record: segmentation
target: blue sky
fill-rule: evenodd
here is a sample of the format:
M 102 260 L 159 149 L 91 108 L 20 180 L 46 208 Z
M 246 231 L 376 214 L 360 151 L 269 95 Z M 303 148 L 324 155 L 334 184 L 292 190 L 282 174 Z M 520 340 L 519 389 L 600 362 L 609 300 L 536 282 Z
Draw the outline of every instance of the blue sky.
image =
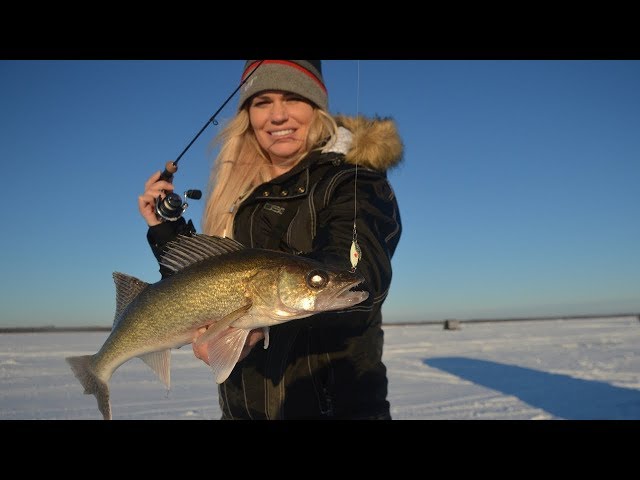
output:
M 389 175 L 401 207 L 403 235 L 393 261 L 394 279 L 384 310 L 384 322 L 640 312 L 640 60 L 328 60 L 323 64 L 332 113 L 389 116 L 396 120 L 405 145 L 404 163 Z M 110 325 L 115 309 L 115 290 L 111 274 L 118 270 L 151 282 L 159 280 L 158 266 L 146 243 L 146 225 L 137 211 L 137 198 L 147 177 L 176 157 L 237 86 L 244 60 L 5 60 L 0 62 L 0 156 L 3 168 L 2 287 L 0 291 L 0 326 L 67 325 Z M 178 192 L 193 188 L 205 189 L 213 155 L 208 145 L 220 126 L 210 125 L 181 160 L 175 183 Z M 203 200 L 190 202 L 186 215 L 199 226 Z M 236 111 L 236 95 L 217 117 L 221 123 Z

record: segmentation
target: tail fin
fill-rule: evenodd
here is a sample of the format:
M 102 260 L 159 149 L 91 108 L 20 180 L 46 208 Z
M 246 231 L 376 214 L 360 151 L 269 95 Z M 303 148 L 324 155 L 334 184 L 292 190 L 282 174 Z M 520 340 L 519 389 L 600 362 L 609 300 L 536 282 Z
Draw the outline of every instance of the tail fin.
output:
M 96 397 L 99 409 L 105 420 L 111 420 L 112 416 L 109 395 L 109 388 L 107 384 L 95 375 L 90 366 L 90 362 L 92 355 L 68 357 L 65 359 L 69 364 L 75 376 L 80 382 L 84 388 L 84 394 L 92 394 Z

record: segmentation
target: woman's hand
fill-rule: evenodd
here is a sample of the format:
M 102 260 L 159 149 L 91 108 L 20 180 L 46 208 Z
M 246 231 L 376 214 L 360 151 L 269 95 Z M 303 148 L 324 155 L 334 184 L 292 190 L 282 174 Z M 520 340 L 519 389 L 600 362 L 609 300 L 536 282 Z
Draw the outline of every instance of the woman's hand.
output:
M 138 197 L 138 204 L 140 213 L 150 227 L 160 224 L 161 222 L 157 217 L 155 210 L 156 199 L 160 196 L 163 198 L 169 193 L 173 192 L 173 184 L 164 180 L 159 180 L 162 171 L 158 171 L 151 176 L 145 183 L 145 190 L 143 194 Z
M 250 330 L 239 358 L 238 361 L 243 360 L 249 353 L 254 346 L 261 340 L 265 338 L 262 328 Z M 195 356 L 207 364 L 209 364 L 208 359 L 207 344 L 202 344 L 196 347 L 196 339 L 206 331 L 207 327 L 203 327 L 198 330 L 192 342 L 193 351 Z

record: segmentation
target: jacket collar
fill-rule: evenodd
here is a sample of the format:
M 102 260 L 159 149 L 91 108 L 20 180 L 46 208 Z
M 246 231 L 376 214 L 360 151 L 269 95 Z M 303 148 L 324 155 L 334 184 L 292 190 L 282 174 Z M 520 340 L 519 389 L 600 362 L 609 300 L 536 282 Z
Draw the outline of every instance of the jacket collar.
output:
M 394 121 L 390 119 L 336 116 L 336 121 L 339 127 L 335 138 L 321 149 L 313 151 L 302 160 L 288 172 L 262 185 L 253 192 L 253 199 L 274 199 L 295 198 L 306 195 L 310 187 L 310 180 L 309 167 L 314 164 L 320 164 L 331 162 L 338 165 L 344 162 L 380 171 L 385 171 L 394 167 L 401 162 L 403 154 L 403 145 L 396 128 Z

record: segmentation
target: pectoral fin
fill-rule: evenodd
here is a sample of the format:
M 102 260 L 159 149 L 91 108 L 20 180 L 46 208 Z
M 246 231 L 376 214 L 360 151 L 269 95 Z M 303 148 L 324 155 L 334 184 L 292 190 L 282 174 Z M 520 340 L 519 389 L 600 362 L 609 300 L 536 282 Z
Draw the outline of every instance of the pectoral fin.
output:
M 197 338 L 195 342 L 196 346 L 208 343 L 214 338 L 217 338 L 218 333 L 226 329 L 235 321 L 247 314 L 253 304 L 250 303 L 228 314 L 209 326 L 205 332 Z
M 211 339 L 208 343 L 208 360 L 217 384 L 223 383 L 228 377 L 237 363 L 250 330 L 231 327 L 227 327 L 224 331 L 218 332 L 215 338 Z
M 208 362 L 218 384 L 224 382 L 231 372 L 237 362 L 250 330 L 234 328 L 231 326 L 234 322 L 248 313 L 252 304 L 250 303 L 227 315 L 214 323 L 201 335 L 195 341 L 196 346 L 207 344 Z

